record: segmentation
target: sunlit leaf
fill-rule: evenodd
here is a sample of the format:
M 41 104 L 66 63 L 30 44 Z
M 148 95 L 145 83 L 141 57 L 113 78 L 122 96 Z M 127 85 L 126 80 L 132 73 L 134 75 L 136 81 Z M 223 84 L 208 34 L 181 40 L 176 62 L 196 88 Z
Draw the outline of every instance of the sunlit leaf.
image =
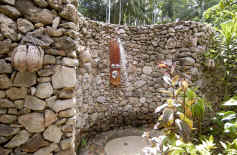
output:
M 172 126 L 172 125 L 174 122 L 174 110 L 169 108 L 166 108 L 163 113 L 163 117 L 162 121 L 165 126 L 168 127 Z
M 234 97 L 230 99 L 223 104 L 223 106 L 237 106 L 237 99 Z
M 183 90 L 186 91 L 189 85 L 188 85 L 187 81 L 184 80 L 181 82 Z
M 171 85 L 172 82 L 170 78 L 169 74 L 165 74 L 163 77 L 163 79 L 167 84 Z
M 177 83 L 179 79 L 179 75 L 176 75 L 172 80 L 172 84 L 174 87 Z
M 180 119 L 187 123 L 187 124 L 190 128 L 191 130 L 193 127 L 193 121 L 188 118 L 188 117 L 183 114 L 184 113 L 179 112 L 178 115 Z
M 160 106 L 159 106 L 155 109 L 155 113 L 159 113 L 160 112 L 165 108 L 169 105 L 168 104 L 164 104 Z

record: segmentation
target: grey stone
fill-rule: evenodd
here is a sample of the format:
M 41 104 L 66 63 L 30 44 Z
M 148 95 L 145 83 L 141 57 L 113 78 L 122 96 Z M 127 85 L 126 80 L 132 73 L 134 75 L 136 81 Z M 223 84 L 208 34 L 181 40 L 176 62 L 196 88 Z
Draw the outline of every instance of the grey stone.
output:
M 18 30 L 23 33 L 26 33 L 30 31 L 34 30 L 34 25 L 28 20 L 22 18 L 18 18 L 17 21 Z
M 60 142 L 60 147 L 61 145 L 62 150 L 66 150 L 71 148 L 73 146 L 73 142 L 72 138 L 67 138 L 69 139 L 65 139 Z
M 30 134 L 25 130 L 20 131 L 16 136 L 14 136 L 11 140 L 11 141 L 6 144 L 5 147 L 9 148 L 13 148 L 18 147 L 23 144 L 27 142 L 30 136 Z
M 12 87 L 12 82 L 11 81 L 8 77 L 8 76 L 4 74 L 0 74 L 0 89 L 6 89 L 10 87 L 11 85 Z
M 14 115 L 10 115 L 4 114 L 6 115 L 1 115 L 0 118 L 0 123 L 10 124 L 16 121 L 17 119 L 18 118 Z
M 0 91 L 0 99 L 5 98 L 6 94 L 5 91 Z
M 42 23 L 46 25 L 51 24 L 55 16 L 52 12 L 46 9 L 41 9 L 36 7 L 31 0 L 19 0 L 17 1 L 16 2 L 16 8 L 23 14 L 25 18 L 35 23 Z
M 65 56 L 66 54 L 64 50 L 60 50 L 49 48 L 51 49 L 47 49 L 46 52 L 48 54 L 58 56 Z
M 70 109 L 63 111 L 59 112 L 59 117 L 65 118 L 72 117 L 76 114 L 76 113 L 75 109 Z
M 42 98 L 47 98 L 51 96 L 53 93 L 53 89 L 50 83 L 42 83 L 37 86 L 36 94 L 34 94 L 38 97 L 44 99 Z
M 67 4 L 60 13 L 60 16 L 63 17 L 63 18 L 73 22 L 77 24 L 79 19 L 78 12 L 74 5 L 70 4 Z
M 8 138 L 0 136 L 0 144 L 2 144 L 8 141 Z M 1 153 L 1 148 L 0 151 Z
M 45 127 L 47 127 L 56 121 L 57 121 L 57 116 L 54 112 L 50 110 L 46 110 L 45 113 Z
M 23 115 L 18 118 L 18 122 L 26 128 L 29 132 L 34 133 L 38 133 L 44 131 L 45 127 L 44 126 L 44 116 L 40 113 L 31 113 Z
M 46 147 L 42 148 L 33 154 L 34 155 L 53 155 L 52 151 L 53 153 L 53 151 L 58 149 L 58 145 L 53 143 L 51 145 Z
M 21 14 L 16 8 L 9 5 L 1 5 L 0 8 L 0 13 L 2 13 L 10 17 L 15 19 L 16 18 L 20 16 Z
M 73 149 L 69 149 L 67 150 L 61 151 L 55 154 L 58 155 L 76 155 L 75 151 Z
M 75 87 L 76 83 L 76 72 L 74 68 L 71 68 L 62 66 L 58 66 L 55 73 L 52 78 L 53 87 L 54 89 L 67 88 Z
M 0 60 L 0 74 L 5 73 L 11 73 L 12 72 L 12 68 L 11 64 L 5 62 L 7 61 L 3 60 Z
M 25 87 L 29 87 L 36 84 L 36 80 L 37 78 L 35 73 L 29 72 L 18 72 L 14 80 L 13 84 L 14 86 Z
M 12 136 L 18 133 L 20 129 L 18 128 L 7 126 L 9 125 L 0 124 L 0 136 L 9 137 L 7 136 Z
M 79 65 L 79 61 L 77 59 L 65 58 L 67 57 L 63 58 L 62 63 L 63 65 L 71 67 L 75 67 Z
M 16 107 L 14 103 L 7 99 L 0 99 L 0 108 L 15 108 Z
M 195 64 L 195 60 L 191 57 L 186 57 L 181 60 L 184 66 L 185 65 L 190 65 L 190 66 Z
M 76 42 L 71 38 L 66 36 L 62 36 L 64 37 L 54 38 L 55 46 L 57 49 L 65 50 L 69 50 L 69 51 L 77 49 L 76 48 Z
M 23 109 L 24 107 L 24 100 L 18 100 L 14 102 L 15 107 L 18 109 Z
M 34 135 L 21 147 L 24 152 L 35 152 L 41 148 L 49 145 L 49 142 L 45 141 L 42 137 L 41 134 L 36 134 Z
M 8 54 L 13 48 L 13 44 L 12 44 L 10 39 L 5 39 L 7 40 L 0 41 L 0 47 L 1 51 L 0 49 L 0 54 Z
M 51 78 L 49 77 L 41 77 L 36 80 L 40 83 L 51 82 Z
M 1 146 L 0 149 L 1 155 L 9 155 L 11 152 L 11 150 L 2 148 Z M 6 1 L 8 0 L 4 0 Z
M 76 104 L 76 99 L 69 99 L 65 100 L 56 100 L 56 102 L 53 102 L 48 105 L 48 106 L 54 110 L 56 112 L 57 112 L 68 109 L 69 108 L 74 108 Z
M 44 62 L 43 60 L 44 65 L 52 64 L 56 64 L 56 58 L 54 56 L 50 55 L 44 55 Z
M 9 18 L 3 14 L 0 14 L 0 26 L 2 34 L 7 38 L 13 40 L 13 41 L 17 41 L 18 40 L 18 36 L 16 30 L 17 32 L 17 27 L 15 22 L 10 18 Z
M 62 27 L 66 29 L 71 29 L 77 31 L 79 30 L 79 28 L 75 23 L 71 22 L 67 22 L 59 25 L 61 26 L 59 27 Z
M 7 113 L 7 109 L 0 109 L 0 114 L 6 114 Z
M 59 143 L 63 134 L 61 131 L 61 129 L 55 125 L 51 125 L 53 126 L 49 126 L 44 132 L 43 135 L 45 139 L 55 143 Z
M 65 88 L 59 91 L 59 98 L 67 99 L 72 98 L 74 98 L 72 97 L 76 94 L 75 93 L 73 88 Z
M 95 100 L 100 103 L 105 103 L 106 99 L 104 96 L 100 96 Z
M 60 23 L 61 19 L 60 17 L 56 17 L 53 21 L 52 28 L 57 29 Z
M 9 89 L 6 91 L 6 93 L 8 97 L 9 98 L 14 101 L 14 100 L 21 99 L 25 98 L 25 97 L 27 93 L 27 89 L 23 87 L 19 88 L 13 87 Z
M 44 28 L 40 28 L 32 32 L 28 32 L 24 38 L 23 39 L 24 42 L 29 42 L 33 44 L 33 45 L 37 45 L 43 47 L 49 47 L 54 41 L 49 37 L 47 33 L 46 33 Z
M 63 0 L 56 0 L 58 1 L 52 0 L 47 0 L 50 6 L 53 8 L 57 10 L 61 10 L 63 7 Z
M 46 30 L 47 34 L 52 37 L 59 37 L 63 35 L 65 31 L 65 29 L 59 28 L 61 29 L 56 29 L 51 27 L 47 27 Z
M 54 73 L 54 69 L 52 68 L 44 68 L 46 69 L 42 69 L 38 71 L 38 75 L 43 77 L 47 77 L 53 75 Z
M 137 81 L 135 83 L 135 87 L 138 88 L 139 88 L 145 85 L 146 83 L 146 81 L 142 80 Z
M 25 107 L 26 107 L 33 110 L 44 110 L 46 105 L 46 103 L 42 100 L 38 99 L 37 97 L 31 96 L 26 96 L 25 101 Z
M 5 4 L 15 5 L 15 0 L 0 0 L 0 2 L 7 3 Z
M 175 48 L 177 44 L 175 39 L 171 38 L 169 38 L 166 45 L 166 49 L 170 49 Z
M 153 69 L 152 71 L 152 67 L 148 66 L 145 66 L 143 69 L 143 73 L 148 75 L 152 73 Z
M 49 5 L 48 4 L 46 0 L 34 0 L 34 3 L 40 7 L 45 8 Z

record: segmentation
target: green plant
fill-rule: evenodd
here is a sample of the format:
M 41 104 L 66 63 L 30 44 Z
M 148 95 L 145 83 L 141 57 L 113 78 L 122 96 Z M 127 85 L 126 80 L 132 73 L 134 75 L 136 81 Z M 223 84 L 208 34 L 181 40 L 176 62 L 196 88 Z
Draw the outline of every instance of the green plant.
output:
M 227 142 L 225 143 L 221 141 L 220 142 L 220 143 L 224 149 L 224 152 L 222 152 L 226 155 L 236 155 L 237 153 L 237 139 L 235 139 L 231 142 Z
M 227 136 L 231 138 L 237 138 L 237 113 L 233 110 L 230 109 L 236 106 L 237 106 L 237 96 L 235 96 L 231 98 L 222 105 L 222 107 L 226 109 L 225 111 L 221 111 L 217 113 L 215 119 L 214 117 L 214 122 L 217 126 L 217 129 L 219 130 L 214 130 L 213 133 L 218 135 L 219 134 L 224 135 L 222 136 Z
M 156 108 L 155 113 L 161 113 L 157 125 L 156 123 L 156 128 L 166 127 L 165 128 L 168 134 L 178 133 L 182 137 L 184 141 L 190 141 L 191 131 L 193 128 L 193 120 L 197 120 L 198 124 L 198 130 L 201 131 L 201 121 L 203 120 L 205 111 L 206 104 L 207 102 L 196 94 L 195 91 L 190 88 L 187 80 L 180 78 L 180 76 L 175 74 L 176 63 L 163 62 L 157 65 L 163 74 L 163 78 L 165 82 L 168 86 L 168 90 L 163 90 L 160 92 L 167 94 L 168 96 L 166 103 Z
M 214 28 L 216 31 L 214 38 L 213 47 L 211 47 L 209 51 L 205 54 L 209 59 L 214 60 L 217 62 L 216 64 L 224 66 L 225 74 L 224 78 L 223 79 L 225 88 L 224 97 L 225 100 L 229 98 L 229 91 L 231 87 L 231 83 L 230 83 L 232 76 L 233 78 L 232 74 L 233 70 L 237 67 L 237 12 L 236 14 L 237 8 L 237 3 L 232 0 L 221 0 L 218 5 L 214 7 L 209 9 L 204 15 L 207 20 L 211 19 L 212 23 L 215 27 Z
M 212 150 L 216 148 L 215 145 L 213 136 L 211 136 L 207 139 L 206 137 L 204 140 L 201 140 L 201 144 L 196 145 L 190 142 L 188 143 L 184 143 L 184 142 L 180 140 L 176 140 L 174 144 L 173 142 L 174 145 L 169 145 L 169 155 L 199 155 L 197 154 L 204 155 L 210 155 L 212 154 Z

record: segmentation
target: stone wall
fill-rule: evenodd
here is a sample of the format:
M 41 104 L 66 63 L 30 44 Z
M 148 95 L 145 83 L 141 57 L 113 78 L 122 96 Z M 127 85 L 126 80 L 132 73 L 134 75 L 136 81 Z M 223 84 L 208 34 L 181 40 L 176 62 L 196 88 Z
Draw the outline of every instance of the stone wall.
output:
M 54 154 L 61 155 L 71 155 L 75 154 L 74 148 L 75 130 L 75 120 L 74 116 L 76 111 L 75 107 L 76 101 L 74 93 L 74 89 L 76 84 L 76 68 L 78 64 L 76 48 L 76 43 L 78 32 L 77 0 L 0 0 L 0 155 L 50 155 Z
M 163 60 L 169 61 L 173 61 L 177 63 L 177 73 L 191 80 L 189 82 L 201 87 L 205 91 L 210 84 L 203 85 L 202 70 L 202 55 L 208 47 L 209 40 L 213 32 L 207 25 L 189 21 L 173 23 L 161 25 L 155 25 L 139 27 L 113 25 L 92 21 L 86 19 L 80 18 L 79 26 L 80 28 L 80 45 L 85 47 L 87 50 L 81 50 L 80 55 L 80 66 L 78 72 L 77 102 L 79 107 L 78 123 L 77 127 L 80 128 L 82 133 L 94 133 L 125 125 L 131 125 L 135 126 L 139 125 L 152 123 L 157 117 L 154 113 L 154 109 L 165 101 L 165 96 L 161 92 L 166 86 L 163 81 L 162 74 L 158 71 L 157 64 Z M 109 42 L 113 39 L 121 38 L 120 39 L 126 52 L 126 56 L 127 61 L 126 68 L 122 68 L 122 83 L 120 87 L 114 87 L 110 85 L 109 72 Z

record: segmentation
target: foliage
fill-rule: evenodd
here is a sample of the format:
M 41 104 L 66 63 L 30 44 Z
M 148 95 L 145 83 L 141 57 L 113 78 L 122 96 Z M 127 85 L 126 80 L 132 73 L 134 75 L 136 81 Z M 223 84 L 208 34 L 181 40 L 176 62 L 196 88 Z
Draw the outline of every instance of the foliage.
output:
M 200 140 L 200 144 L 194 144 L 191 142 L 185 142 L 180 139 L 178 135 L 172 134 L 174 135 L 171 135 L 163 136 L 162 139 L 157 138 L 153 138 L 150 140 L 152 143 L 153 144 L 152 147 L 147 147 L 143 149 L 143 151 L 145 154 L 146 155 L 157 155 L 163 153 L 169 155 L 211 155 L 216 147 L 213 136 L 211 136 L 208 138 L 202 138 L 204 139 Z M 162 140 L 162 143 L 160 143 L 160 140 Z
M 214 60 L 218 64 L 220 64 L 224 66 L 225 72 L 225 76 L 223 80 L 225 83 L 225 91 L 224 95 L 226 100 L 228 97 L 228 89 L 229 91 L 231 85 L 230 81 L 232 76 L 232 72 L 237 66 L 237 12 L 237 3 L 235 4 L 233 0 L 221 0 L 218 5 L 215 6 L 207 11 L 206 11 L 204 15 L 207 21 L 211 21 L 215 27 L 216 33 L 215 38 L 214 45 L 206 54 L 206 56 L 210 59 Z
M 217 129 L 211 132 L 217 135 L 221 135 L 230 137 L 231 138 L 237 138 L 237 113 L 235 111 L 231 110 L 224 110 L 226 111 L 222 111 L 218 112 L 216 116 L 213 120 L 213 122 L 217 125 Z M 233 108 L 233 106 L 237 106 L 237 96 L 236 96 L 234 97 L 233 97 L 224 103 L 223 106 L 225 108 Z
M 83 13 L 86 16 L 92 19 L 107 22 L 110 14 L 110 23 L 118 24 L 137 25 L 143 25 L 159 23 L 165 23 L 180 20 L 190 20 L 201 21 L 203 12 L 212 6 L 218 3 L 218 0 L 175 0 L 177 1 L 171 0 L 79 0 L 80 4 L 79 5 L 79 11 Z M 108 13 L 110 9 L 110 13 Z
M 220 0 L 218 4 L 211 7 L 204 12 L 204 15 L 203 15 L 206 22 L 210 23 L 216 27 L 220 27 L 220 24 L 230 20 L 233 18 L 233 15 L 236 11 L 237 13 L 237 5 L 236 0 Z
M 170 151 L 169 152 L 170 155 L 181 155 L 185 154 L 194 155 L 200 154 L 201 155 L 210 155 L 212 154 L 212 150 L 216 148 L 215 145 L 213 136 L 210 136 L 209 139 L 207 139 L 201 140 L 201 144 L 195 145 L 194 144 L 190 142 L 188 143 L 184 143 L 184 142 L 180 140 L 176 140 L 175 145 L 170 145 L 168 146 Z
M 225 143 L 221 141 L 220 142 L 221 145 L 224 149 L 223 153 L 226 155 L 233 155 L 237 154 L 237 139 L 235 139 L 231 142 L 227 142 Z

